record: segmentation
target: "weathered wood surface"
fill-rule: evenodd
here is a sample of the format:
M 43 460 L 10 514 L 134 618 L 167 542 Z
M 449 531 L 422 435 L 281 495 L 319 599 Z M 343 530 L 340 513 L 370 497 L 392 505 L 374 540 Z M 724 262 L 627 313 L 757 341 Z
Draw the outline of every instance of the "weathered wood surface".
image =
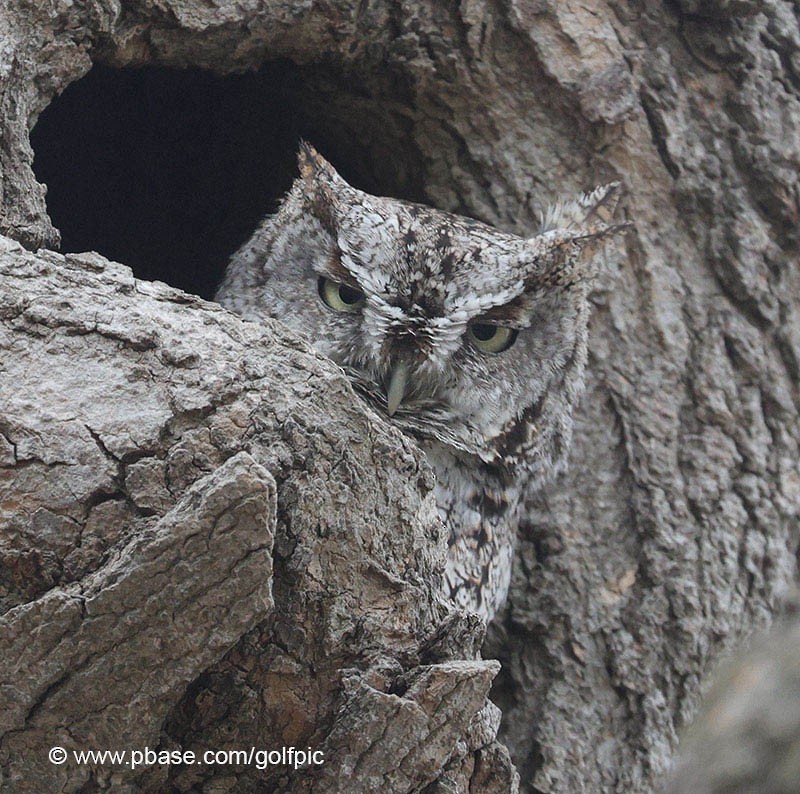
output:
M 725 662 L 719 672 L 698 716 L 682 739 L 676 766 L 664 794 L 795 794 L 800 780 L 800 625 L 795 602 L 794 615 L 781 621 L 769 633 L 755 638 L 752 647 Z
M 477 658 L 481 621 L 458 616 L 439 600 L 436 582 L 444 561 L 445 538 L 431 497 L 432 474 L 410 443 L 362 405 L 339 370 L 276 328 L 249 325 L 220 308 L 156 283 L 136 282 L 128 269 L 95 256 L 34 255 L 1 237 L 0 416 L 4 455 L 0 472 L 0 661 L 0 788 L 5 791 L 76 791 L 89 781 L 116 791 L 183 789 L 199 783 L 244 791 L 260 786 L 295 792 L 410 791 L 457 773 L 477 791 L 512 792 L 514 775 L 503 748 L 493 742 L 500 714 L 486 699 L 499 665 Z M 52 745 L 71 750 L 181 748 L 186 750 L 311 748 L 325 752 L 325 764 L 308 770 L 200 765 L 193 767 L 51 764 L 46 755 Z
M 796 574 L 800 493 L 800 271 L 798 259 L 800 36 L 796 6 L 788 0 L 654 3 L 444 2 L 209 3 L 186 0 L 115 2 L 111 0 L 48 6 L 13 2 L 3 9 L 0 85 L 0 229 L 29 246 L 56 242 L 32 173 L 27 130 L 53 94 L 86 72 L 93 58 L 110 64 L 196 65 L 224 72 L 254 67 L 269 58 L 286 57 L 309 66 L 304 109 L 320 113 L 330 134 L 398 185 L 412 172 L 432 202 L 521 232 L 535 225 L 537 209 L 555 195 L 619 178 L 627 188 L 626 213 L 636 226 L 622 250 L 611 252 L 595 293 L 589 384 L 578 418 L 570 472 L 544 494 L 532 497 L 507 613 L 492 631 L 486 653 L 504 664 L 491 696 L 504 712 L 502 731 L 528 792 L 650 792 L 664 778 L 679 731 L 695 713 L 702 682 L 715 661 L 755 627 L 769 622 L 779 593 Z M 62 517 L 26 525 L 40 547 L 56 546 L 19 579 L 18 588 L 41 573 L 48 588 L 97 568 L 129 522 L 124 501 L 103 526 L 123 528 L 84 547 L 73 540 L 82 534 Z M 346 387 L 337 380 L 336 397 L 322 390 L 296 434 L 285 430 L 284 455 L 299 462 L 321 432 L 308 419 L 347 429 Z M 213 676 L 204 678 L 201 711 L 227 700 L 237 722 L 273 719 L 272 713 Z M 183 473 L 169 491 L 146 461 L 130 472 L 145 510 L 162 514 L 192 478 Z M 96 445 L 79 495 L 114 477 L 115 466 Z M 61 370 L 61 393 L 91 404 L 92 374 Z M 132 438 L 166 418 L 134 389 L 146 419 L 114 436 Z M 286 726 L 286 736 L 303 734 L 329 703 L 305 698 L 306 723 Z M 178 356 L 201 356 L 208 326 L 200 322 Z M 298 615 L 277 603 L 281 632 L 291 634 Z M 222 383 L 204 393 L 198 412 L 231 389 Z M 373 497 L 392 477 L 366 469 Z M 143 339 L 107 351 L 110 360 L 150 343 Z M 405 449 L 398 468 L 417 458 L 393 435 L 385 449 Z M 400 485 L 383 498 L 417 504 Z M 305 503 L 307 523 L 330 496 Z M 298 462 L 312 488 L 319 471 Z M 414 563 L 424 589 L 431 566 Z M 72 546 L 78 549 L 70 568 L 59 556 Z M 297 559 L 276 541 L 275 559 Z M 384 620 L 380 611 L 366 612 L 368 625 Z M 75 307 L 77 327 L 93 323 Z M 129 297 L 132 312 L 140 304 L 139 287 Z M 381 534 L 379 543 L 415 542 Z M 264 658 L 257 677 L 278 662 Z M 75 499 L 70 493 L 51 492 L 46 498 Z M 32 586 L 19 597 L 33 599 L 40 593 Z M 133 447 L 107 448 L 119 458 Z M 59 461 L 57 445 L 44 460 Z M 432 555 L 422 543 L 413 555 Z M 253 455 L 278 482 L 276 471 Z

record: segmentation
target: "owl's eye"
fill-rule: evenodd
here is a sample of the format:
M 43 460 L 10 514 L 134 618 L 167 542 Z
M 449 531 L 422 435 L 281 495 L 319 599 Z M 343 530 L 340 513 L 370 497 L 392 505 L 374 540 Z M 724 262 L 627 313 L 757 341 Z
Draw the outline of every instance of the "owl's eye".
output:
M 491 353 L 499 353 L 504 351 L 511 347 L 515 341 L 518 334 L 517 330 L 501 326 L 484 323 L 474 323 L 469 326 L 469 334 L 473 342 L 482 352 Z
M 341 312 L 355 312 L 361 309 L 366 302 L 364 293 L 347 285 L 320 276 L 318 283 L 319 294 L 324 303 L 334 310 Z

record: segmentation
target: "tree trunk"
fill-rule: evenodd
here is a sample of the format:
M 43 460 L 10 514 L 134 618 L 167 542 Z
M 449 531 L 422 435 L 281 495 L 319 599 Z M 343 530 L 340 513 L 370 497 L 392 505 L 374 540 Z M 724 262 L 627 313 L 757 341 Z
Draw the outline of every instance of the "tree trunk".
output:
M 682 739 L 676 765 L 666 790 L 667 794 L 796 794 L 800 778 L 800 624 L 797 620 L 797 601 L 795 597 L 792 617 L 786 616 L 768 633 L 753 640 L 752 647 L 725 663 L 700 713 Z
M 117 791 L 186 789 L 202 784 L 215 790 L 276 790 L 296 792 L 411 791 L 456 774 L 480 792 L 510 792 L 515 778 L 504 748 L 494 742 L 500 712 L 485 699 L 499 665 L 478 659 L 482 623 L 442 604 L 435 584 L 444 559 L 445 538 L 432 497 L 432 474 L 410 443 L 357 401 L 342 373 L 276 328 L 245 324 L 222 309 L 157 283 L 136 282 L 128 269 L 93 255 L 30 254 L 7 238 L 0 259 L 4 353 L 2 400 L 3 616 L 0 622 L 0 712 L 4 715 L 0 754 L 5 791 L 78 791 L 91 784 Z M 283 746 L 322 752 L 321 763 L 299 771 L 256 758 L 240 765 L 78 764 L 71 750 L 194 750 L 280 750 Z M 71 754 L 63 765 L 47 760 L 51 746 Z
M 556 3 L 516 0 L 499 3 L 379 0 L 273 4 L 88 0 L 46 8 L 13 0 L 0 13 L 0 231 L 31 249 L 59 242 L 31 167 L 29 130 L 53 96 L 97 64 L 199 67 L 230 74 L 282 57 L 303 65 L 306 82 L 297 100 L 378 184 L 419 185 L 430 202 L 521 233 L 535 228 L 538 209 L 554 197 L 618 178 L 626 186 L 625 213 L 636 226 L 620 249 L 609 252 L 595 292 L 587 392 L 578 411 L 570 470 L 543 493 L 531 494 L 507 610 L 491 627 L 483 655 L 503 664 L 490 696 L 503 712 L 500 733 L 520 773 L 523 792 L 650 792 L 662 785 L 680 728 L 691 719 L 708 672 L 727 650 L 770 619 L 782 591 L 796 575 L 800 493 L 800 270 L 798 265 L 800 29 L 796 7 L 788 2 Z M 440 604 L 434 588 L 445 539 L 432 510 L 430 473 L 411 443 L 358 403 L 342 376 L 277 327 L 259 329 L 175 290 L 142 281 L 95 255 L 29 254 L 7 241 L 2 257 L 0 423 L 0 590 L 6 611 L 2 626 L 0 781 L 10 790 L 211 790 L 506 792 L 517 785 L 503 745 L 493 740 L 498 714 L 485 698 L 498 667 L 478 655 L 480 625 Z M 121 766 L 48 763 L 47 749 L 64 748 L 322 749 L 326 763 L 301 770 L 228 765 Z

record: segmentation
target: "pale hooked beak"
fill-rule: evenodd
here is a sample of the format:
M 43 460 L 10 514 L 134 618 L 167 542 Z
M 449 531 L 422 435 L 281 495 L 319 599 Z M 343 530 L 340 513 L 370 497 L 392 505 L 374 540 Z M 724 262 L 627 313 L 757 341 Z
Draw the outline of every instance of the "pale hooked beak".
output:
M 388 383 L 387 392 L 387 411 L 390 417 L 394 415 L 405 396 L 409 372 L 407 363 L 403 361 L 396 363 L 391 371 Z

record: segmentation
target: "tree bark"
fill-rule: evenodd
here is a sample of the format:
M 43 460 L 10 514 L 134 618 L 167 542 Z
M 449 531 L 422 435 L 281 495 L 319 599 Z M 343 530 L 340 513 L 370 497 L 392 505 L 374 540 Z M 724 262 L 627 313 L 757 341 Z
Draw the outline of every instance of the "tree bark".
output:
M 32 254 L 2 237 L 3 388 L 1 425 L 5 452 L 0 481 L 3 618 L 0 622 L 0 763 L 4 791 L 77 791 L 90 784 L 117 791 L 187 789 L 194 785 L 240 790 L 405 792 L 425 787 L 457 771 L 477 792 L 513 791 L 516 779 L 504 748 L 494 742 L 500 712 L 485 699 L 499 665 L 478 657 L 483 624 L 444 605 L 435 585 L 444 561 L 445 537 L 432 500 L 432 474 L 411 444 L 358 401 L 341 372 L 275 327 L 260 328 L 167 286 L 133 280 L 129 270 L 92 255 Z M 219 765 L 143 766 L 49 762 L 49 748 L 143 750 L 269 750 L 285 746 L 320 750 L 326 763 L 306 769 Z
M 401 185 L 411 169 L 432 203 L 523 233 L 534 229 L 538 210 L 555 196 L 619 178 L 627 189 L 625 211 L 636 226 L 622 248 L 609 252 L 595 292 L 587 392 L 578 413 L 570 471 L 543 493 L 531 494 L 507 611 L 493 625 L 483 654 L 503 663 L 490 697 L 503 711 L 500 733 L 521 774 L 524 792 L 650 792 L 663 783 L 680 730 L 692 717 L 709 668 L 752 630 L 769 622 L 781 592 L 796 575 L 800 498 L 800 268 L 798 264 L 800 33 L 796 8 L 788 0 L 645 3 L 373 1 L 266 4 L 89 0 L 53 9 L 19 2 L 0 10 L 1 231 L 30 248 L 58 243 L 31 166 L 28 130 L 52 96 L 97 63 L 199 66 L 225 74 L 284 57 L 309 67 L 304 103 L 367 164 Z M 411 444 L 358 404 L 341 376 L 276 327 L 258 330 L 182 294 L 138 281 L 96 256 L 30 255 L 9 247 L 3 258 L 3 359 L 2 397 L 3 573 L 5 659 L 26 666 L 3 671 L 3 690 L 13 721 L 0 746 L 4 782 L 75 790 L 87 782 L 184 791 L 202 780 L 243 792 L 264 783 L 289 790 L 412 791 L 512 790 L 515 783 L 502 746 L 492 742 L 496 713 L 484 700 L 496 667 L 478 658 L 479 627 L 437 602 L 433 584 L 444 541 L 430 502 L 430 475 Z M 123 730 L 115 708 L 133 696 L 142 705 L 129 739 L 183 747 L 315 745 L 329 753 L 322 768 L 300 773 L 191 767 L 137 771 L 64 767 L 21 765 L 20 750 L 75 729 L 77 744 Z M 179 543 L 193 564 L 158 578 Z M 272 561 L 272 607 L 256 582 Z M 34 625 L 52 626 L 27 648 L 18 646 Z M 137 647 L 150 632 L 175 651 Z M 78 714 L 62 705 L 79 691 L 89 700 Z M 206 548 L 192 538 L 189 524 L 205 527 Z M 219 575 L 241 568 L 241 587 Z M 165 673 L 157 653 L 176 660 Z
M 665 794 L 790 794 L 796 792 L 800 778 L 800 625 L 797 620 L 797 601 L 795 597 L 793 615 L 782 620 L 768 633 L 755 639 L 751 648 L 726 661 L 719 673 L 698 717 L 682 740 L 676 765 Z

